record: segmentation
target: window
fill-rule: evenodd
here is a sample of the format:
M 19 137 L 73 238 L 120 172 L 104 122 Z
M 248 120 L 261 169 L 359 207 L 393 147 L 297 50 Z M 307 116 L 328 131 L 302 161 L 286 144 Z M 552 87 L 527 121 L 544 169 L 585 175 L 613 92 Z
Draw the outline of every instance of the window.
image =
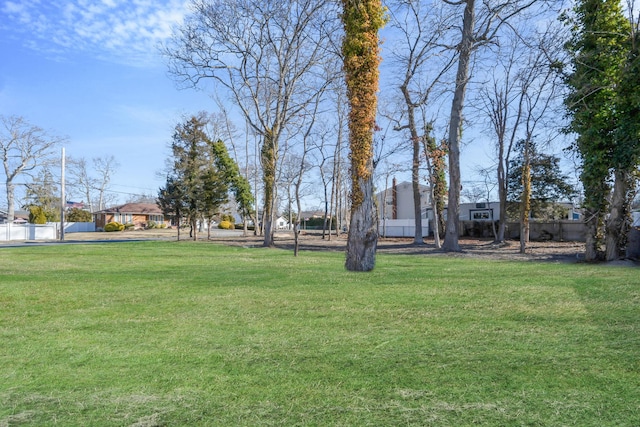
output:
M 484 209 L 486 210 L 481 210 L 471 211 L 471 219 L 475 221 L 485 221 L 492 220 L 493 218 L 493 214 L 492 210 L 488 209 Z

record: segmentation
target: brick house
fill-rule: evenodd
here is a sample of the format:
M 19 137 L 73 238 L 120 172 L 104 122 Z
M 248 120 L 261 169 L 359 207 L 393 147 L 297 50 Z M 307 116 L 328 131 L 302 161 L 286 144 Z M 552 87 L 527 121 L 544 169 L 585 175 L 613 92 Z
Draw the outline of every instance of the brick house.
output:
M 128 203 L 127 204 L 116 206 L 100 211 L 93 213 L 96 229 L 103 229 L 106 224 L 110 222 L 119 222 L 123 224 L 134 224 L 134 228 L 138 229 L 147 227 L 148 223 L 152 221 L 158 224 L 164 224 L 170 227 L 170 221 L 165 218 L 163 212 L 156 203 Z

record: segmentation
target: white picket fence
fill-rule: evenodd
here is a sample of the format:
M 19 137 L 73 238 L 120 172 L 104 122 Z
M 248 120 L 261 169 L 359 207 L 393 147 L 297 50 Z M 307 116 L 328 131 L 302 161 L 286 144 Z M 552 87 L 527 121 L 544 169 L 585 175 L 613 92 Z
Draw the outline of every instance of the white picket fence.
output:
M 0 224 L 0 241 L 42 240 L 54 240 L 59 238 L 60 223 L 34 224 L 19 224 L 7 223 L 5 224 Z M 91 222 L 70 222 L 65 224 L 65 233 L 84 232 L 95 232 L 95 223 Z

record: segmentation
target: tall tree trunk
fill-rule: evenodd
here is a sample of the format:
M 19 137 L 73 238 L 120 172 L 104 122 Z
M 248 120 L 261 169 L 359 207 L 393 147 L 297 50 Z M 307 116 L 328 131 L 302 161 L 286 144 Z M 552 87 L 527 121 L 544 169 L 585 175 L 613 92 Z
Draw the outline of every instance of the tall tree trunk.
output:
M 531 176 L 529 148 L 529 142 L 525 141 L 524 158 L 524 162 L 522 170 L 522 181 L 523 191 L 521 197 L 521 221 L 520 228 L 521 226 L 520 235 L 520 253 L 526 253 L 526 248 L 529 241 L 530 225 L 529 215 L 530 217 L 531 192 Z
M 301 204 L 300 192 L 300 188 L 302 184 L 301 177 L 295 185 L 295 196 L 296 200 L 297 214 L 294 225 L 293 229 L 294 233 L 294 256 L 297 257 L 299 253 L 299 242 L 300 226 L 302 209 Z
M 501 145 L 497 170 L 498 182 L 499 204 L 499 223 L 497 232 L 495 236 L 495 243 L 502 243 L 505 241 L 505 237 L 507 202 L 507 186 L 506 179 L 507 173 L 505 170 L 503 155 L 503 149 Z M 492 221 L 495 228 L 495 222 L 492 217 Z
M 586 210 L 584 214 L 588 217 L 585 223 L 586 234 L 585 249 L 585 261 L 596 261 L 598 257 L 600 239 L 598 237 L 599 222 L 600 218 L 597 212 L 596 213 Z
M 461 185 L 460 162 L 460 139 L 464 101 L 469 75 L 469 66 L 474 44 L 475 6 L 475 0 L 466 0 L 463 21 L 462 38 L 459 47 L 459 56 L 456 83 L 452 104 L 448 138 L 449 160 L 449 196 L 447 210 L 447 222 L 443 248 L 448 251 L 460 251 L 459 240 L 459 209 Z
M 196 217 L 192 217 L 190 223 L 191 221 L 191 229 L 193 242 L 198 240 L 198 227 L 197 219 Z
M 336 221 L 335 224 L 335 232 L 336 238 L 340 236 L 341 231 L 341 227 L 343 220 L 342 213 L 342 200 L 341 196 L 342 188 L 342 179 L 341 170 L 339 166 L 336 179 L 335 202 L 334 208 Z
M 624 245 L 627 231 L 626 221 L 627 211 L 627 198 L 629 177 L 625 171 L 617 170 L 614 175 L 614 183 L 609 215 L 606 222 L 605 244 L 606 248 L 606 252 L 605 257 L 606 261 L 612 261 L 619 258 Z
M 263 171 L 264 193 L 264 239 L 263 246 L 268 247 L 273 246 L 273 223 L 276 192 L 276 187 L 277 149 L 274 137 L 273 132 L 267 132 L 264 137 L 263 146 L 261 150 L 261 156 Z
M 421 199 L 419 183 L 419 153 L 420 149 L 419 144 L 419 138 L 416 134 L 415 138 L 412 135 L 413 145 L 413 154 L 412 177 L 413 197 L 414 205 L 415 225 L 414 244 L 419 245 L 424 243 L 422 229 L 422 222 Z
M 329 228 L 328 233 L 327 240 L 331 241 L 332 231 L 331 226 L 332 228 L 332 223 L 337 220 L 337 219 L 334 213 L 334 197 L 336 189 L 335 164 L 334 166 L 334 173 L 332 176 L 332 181 L 331 179 L 332 184 L 329 209 L 328 209 L 331 220 L 329 223 Z
M 377 211 L 374 205 L 373 182 L 372 178 L 365 179 L 367 180 L 362 179 L 355 185 L 361 193 L 363 197 L 363 201 L 356 206 L 352 205 L 350 225 L 347 244 L 346 267 L 348 271 L 371 271 L 375 266 L 375 256 L 377 247 L 378 233 L 378 229 Z
M 6 182 L 7 208 L 7 221 L 10 223 L 14 221 L 15 217 L 15 184 L 14 184 L 8 180 Z
M 408 124 L 412 145 L 412 183 L 415 225 L 414 240 L 415 245 L 423 244 L 421 208 L 421 200 L 419 184 L 420 149 L 420 139 L 416 127 L 414 105 L 410 98 L 410 94 L 405 83 L 401 88 L 407 106 L 408 120 Z
M 323 220 L 323 224 L 322 239 L 325 240 L 328 231 L 330 235 L 329 211 L 329 202 L 327 197 L 327 193 L 326 186 L 325 187 L 325 198 L 324 205 Z
M 377 95 L 379 80 L 379 40 L 378 31 L 384 24 L 384 11 L 380 0 L 342 0 L 343 8 L 342 20 L 344 24 L 345 32 L 342 49 L 344 60 L 345 77 L 350 108 L 349 117 L 351 172 L 352 185 L 351 216 L 345 267 L 350 271 L 369 271 L 374 268 L 378 236 L 378 223 L 373 191 L 373 133 L 376 125 Z
M 99 210 L 103 210 L 105 209 L 104 202 L 104 188 L 102 185 L 99 190 L 98 209 Z
M 442 245 L 440 237 L 444 219 L 442 213 L 444 204 L 443 196 L 445 195 L 440 193 L 447 189 L 444 180 L 444 161 L 443 159 L 444 151 L 437 146 L 435 140 L 430 134 L 431 128 L 429 127 L 425 132 L 422 139 L 424 152 L 429 176 L 431 205 L 434 213 L 433 230 L 435 247 L 440 249 Z

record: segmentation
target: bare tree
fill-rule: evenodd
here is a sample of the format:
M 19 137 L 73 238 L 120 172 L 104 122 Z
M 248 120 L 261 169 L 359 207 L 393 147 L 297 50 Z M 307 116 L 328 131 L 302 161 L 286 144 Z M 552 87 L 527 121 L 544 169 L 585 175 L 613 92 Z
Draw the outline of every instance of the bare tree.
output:
M 330 183 L 333 181 L 333 164 L 335 148 L 329 141 L 335 137 L 332 133 L 330 128 L 324 124 L 322 124 L 317 136 L 316 142 L 313 143 L 314 149 L 312 152 L 314 165 L 318 168 L 322 189 L 321 189 L 323 196 L 322 202 L 323 210 L 323 228 L 322 239 L 327 238 L 327 230 L 329 233 L 329 239 L 331 233 L 329 219 L 331 211 L 330 206 L 332 196 Z
M 307 121 L 306 128 L 302 136 L 302 155 L 299 164 L 297 176 L 294 185 L 294 189 L 297 211 L 296 220 L 294 224 L 294 256 L 298 256 L 299 250 L 299 230 L 302 213 L 301 200 L 301 191 L 303 184 L 303 176 L 312 168 L 306 160 L 309 152 L 310 146 L 309 140 L 311 136 L 314 125 L 318 117 L 318 110 L 320 97 L 320 93 L 317 99 L 316 97 L 316 102 L 312 105 L 312 109 L 306 117 Z
M 288 153 L 281 157 L 281 165 L 279 169 L 279 177 L 278 182 L 279 186 L 283 188 L 285 193 L 283 197 L 287 199 L 284 201 L 286 204 L 285 213 L 288 217 L 289 228 L 292 229 L 296 220 L 295 213 L 293 209 L 293 205 L 295 202 L 295 193 L 294 185 L 299 175 L 299 170 L 304 163 L 302 159 L 307 154 L 303 151 L 302 155 L 295 153 Z
M 332 173 L 331 207 L 329 208 L 335 223 L 335 233 L 338 238 L 342 224 L 344 218 L 342 214 L 341 203 L 342 198 L 340 196 L 344 187 L 344 178 L 347 174 L 343 173 L 344 165 L 349 162 L 343 159 L 344 147 L 345 126 L 347 121 L 344 99 L 347 95 L 342 90 L 338 89 L 336 99 L 336 118 L 336 142 L 333 156 Z M 328 239 L 331 240 L 331 232 L 329 232 Z
M 280 141 L 288 125 L 301 114 L 317 93 L 316 71 L 329 53 L 328 47 L 335 33 L 336 11 L 329 0 L 294 0 L 287 2 L 272 0 L 223 0 L 219 1 L 193 0 L 191 4 L 193 12 L 173 36 L 172 43 L 164 48 L 164 53 L 170 60 L 171 73 L 189 86 L 200 86 L 210 81 L 227 92 L 251 128 L 261 138 L 261 158 L 264 188 L 264 246 L 271 246 L 273 242 L 272 225 L 276 199 L 276 178 Z
M 524 95 L 527 89 L 522 83 L 519 74 L 522 70 L 519 66 L 523 60 L 516 48 L 511 48 L 504 58 L 498 58 L 497 72 L 490 77 L 491 81 L 480 90 L 480 104 L 490 123 L 491 130 L 495 137 L 495 146 L 497 161 L 497 177 L 498 197 L 500 202 L 498 231 L 495 237 L 496 242 L 504 242 L 506 222 L 507 185 L 508 167 L 512 150 L 516 140 L 519 136 L 518 131 L 523 119 Z M 516 47 L 512 43 L 510 47 Z
M 106 202 L 107 198 L 106 193 L 109 184 L 113 175 L 120 165 L 119 163 L 113 155 L 110 156 L 96 157 L 92 159 L 92 160 L 97 177 L 95 181 L 98 194 L 97 209 L 102 210 L 106 208 Z
M 516 0 L 497 2 L 486 0 L 481 3 L 482 7 L 476 17 L 476 0 L 461 0 L 457 1 L 443 0 L 449 4 L 455 6 L 464 6 L 460 39 L 459 43 L 455 45 L 458 55 L 458 64 L 451 108 L 448 137 L 449 163 L 449 193 L 447 213 L 447 224 L 443 248 L 449 251 L 461 251 L 458 241 L 459 235 L 459 209 L 461 185 L 460 162 L 460 142 L 464 104 L 467 87 L 470 77 L 470 66 L 473 54 L 482 46 L 486 45 L 494 40 L 500 29 L 514 17 L 542 0 Z
M 35 171 L 47 162 L 52 160 L 55 148 L 63 143 L 67 139 L 49 133 L 37 126 L 31 124 L 22 117 L 18 116 L 0 116 L 0 156 L 4 168 L 7 203 L 7 221 L 13 221 L 15 214 L 15 200 L 16 178 L 23 175 L 27 175 Z
M 553 66 L 556 56 L 556 51 L 561 44 L 558 40 L 556 27 L 552 26 L 542 33 L 520 29 L 511 36 L 503 38 L 499 54 L 497 71 L 490 78 L 490 83 L 481 90 L 478 104 L 486 116 L 495 139 L 495 145 L 497 165 L 497 182 L 500 207 L 498 232 L 496 236 L 496 242 L 504 242 L 507 217 L 507 202 L 509 167 L 511 155 L 517 141 L 522 140 L 528 142 L 533 139 L 543 121 L 550 122 L 553 102 L 558 100 L 559 83 Z M 528 240 L 528 226 L 523 223 L 522 236 Z M 525 188 L 531 187 L 529 183 Z
M 414 244 L 423 244 L 421 206 L 419 180 L 422 149 L 426 149 L 425 155 L 429 153 L 430 146 L 421 144 L 429 134 L 432 125 L 424 120 L 420 124 L 420 117 L 425 115 L 416 114 L 420 109 L 424 110 L 431 99 L 433 92 L 443 77 L 453 67 L 455 56 L 450 52 L 444 52 L 440 42 L 446 32 L 451 26 L 451 15 L 445 16 L 437 5 L 432 4 L 428 6 L 422 2 L 414 0 L 396 0 L 390 3 L 391 24 L 400 35 L 391 50 L 394 62 L 400 69 L 400 77 L 399 88 L 404 102 L 403 115 L 395 129 L 408 131 L 412 149 L 412 177 L 415 227 Z M 433 179 L 430 173 L 430 184 Z M 432 75 L 427 73 L 433 69 Z
M 92 177 L 88 167 L 86 159 L 84 157 L 76 159 L 72 157 L 67 158 L 68 172 L 68 186 L 81 194 L 83 198 L 83 201 L 86 201 L 89 212 L 94 212 L 93 199 L 93 193 L 98 184 L 96 178 Z

